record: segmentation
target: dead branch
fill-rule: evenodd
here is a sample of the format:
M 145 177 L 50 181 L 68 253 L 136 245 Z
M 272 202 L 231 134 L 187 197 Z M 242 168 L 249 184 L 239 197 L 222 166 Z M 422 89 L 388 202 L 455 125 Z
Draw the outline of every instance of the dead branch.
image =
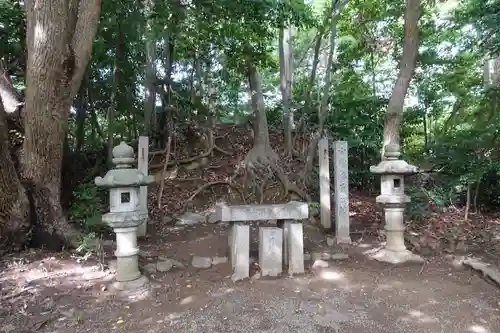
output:
M 171 133 L 168 137 L 167 143 L 166 147 L 167 151 L 165 158 L 165 161 L 163 166 L 162 177 L 160 184 L 160 188 L 159 188 L 157 200 L 158 200 L 158 206 L 159 210 L 161 208 L 163 191 L 164 191 L 165 180 L 165 176 L 167 171 L 167 169 L 169 162 L 170 152 L 171 146 L 172 136 Z
M 245 197 L 244 197 L 243 193 L 239 187 L 232 183 L 232 179 L 228 180 L 230 181 L 216 181 L 207 183 L 199 187 L 198 188 L 186 201 L 184 208 L 186 207 L 188 203 L 192 201 L 195 197 L 203 191 L 213 186 L 218 185 L 226 185 L 236 190 L 240 195 L 244 203 L 246 203 Z
M 166 149 L 162 150 L 152 151 L 148 153 L 149 157 L 152 157 L 158 155 L 165 154 L 167 150 L 168 149 Z
M 205 153 L 192 157 L 181 160 L 177 160 L 168 162 L 168 166 L 172 166 L 182 164 L 187 164 L 195 161 L 202 158 L 207 157 L 212 153 L 214 147 L 210 147 Z M 153 165 L 150 165 L 149 168 L 152 169 L 156 169 L 164 166 L 162 165 L 164 164 L 157 164 Z
M 219 152 L 225 155 L 232 155 L 232 153 L 225 150 L 224 150 L 216 145 L 214 143 L 213 150 L 214 150 Z

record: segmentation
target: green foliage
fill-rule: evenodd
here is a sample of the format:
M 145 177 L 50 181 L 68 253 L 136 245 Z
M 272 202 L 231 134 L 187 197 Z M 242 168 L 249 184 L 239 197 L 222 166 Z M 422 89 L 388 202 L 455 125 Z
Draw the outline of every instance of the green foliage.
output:
M 259 64 L 269 123 L 281 127 L 283 109 L 279 89 L 278 29 L 291 24 L 294 28 L 293 44 L 294 70 L 292 102 L 296 120 L 305 119 L 307 134 L 317 129 L 320 94 L 327 69 L 324 65 L 328 50 L 331 0 L 256 1 L 252 0 L 184 1 L 154 1 L 152 12 L 146 13 L 143 1 L 103 1 L 100 23 L 86 77 L 74 106 L 85 113 L 83 149 L 101 151 L 111 130 L 115 141 L 135 142 L 143 129 L 145 41 L 155 41 L 158 79 L 166 79 L 167 44 L 173 48 L 173 71 L 169 86 L 158 86 L 159 94 L 177 109 L 175 116 L 178 121 L 203 121 L 210 110 L 220 122 L 243 122 L 251 117 L 248 99 L 246 69 L 249 61 Z M 500 94 L 498 87 L 485 89 L 482 82 L 482 64 L 485 58 L 499 55 L 500 49 L 500 6 L 493 0 L 466 0 L 453 7 L 452 1 L 425 1 L 420 26 L 421 42 L 417 64 L 408 95 L 401 131 L 404 158 L 430 172 L 425 182 L 410 189 L 413 200 L 410 215 L 416 220 L 424 218 L 432 205 L 439 207 L 452 203 L 463 203 L 467 186 L 471 186 L 478 203 L 488 206 L 498 205 L 500 161 L 499 146 L 500 113 L 498 109 Z M 348 140 L 351 188 L 378 192 L 378 178 L 369 173 L 369 167 L 379 162 L 384 114 L 395 80 L 402 51 L 404 1 L 374 0 L 349 0 L 336 17 L 337 36 L 325 127 L 332 140 Z M 24 10 L 18 1 L 0 1 L 0 58 L 18 69 L 10 72 L 15 82 L 22 82 L 25 58 Z M 107 200 L 92 184 L 82 184 L 75 191 L 70 217 L 88 231 L 101 232 L 100 216 Z M 315 38 L 324 29 L 316 79 L 310 84 Z M 205 96 L 199 96 L 196 88 L 200 82 L 195 76 L 195 61 L 201 62 Z M 73 116 L 69 123 L 69 144 L 75 146 L 77 122 Z M 105 116 L 112 106 L 115 110 L 115 123 L 109 125 Z M 158 95 L 156 124 L 165 111 Z M 212 105 L 208 104 L 207 84 L 216 91 Z M 118 64 L 119 79 L 114 90 L 113 69 Z M 304 105 L 309 92 L 311 97 L 310 105 Z M 116 50 L 119 45 L 123 50 L 118 58 Z
M 109 231 L 109 227 L 102 222 L 102 212 L 106 210 L 102 196 L 102 192 L 92 183 L 86 183 L 78 186 L 73 193 L 74 198 L 70 207 L 69 216 L 70 220 L 79 224 L 84 232 L 88 234 L 97 233 L 101 233 Z

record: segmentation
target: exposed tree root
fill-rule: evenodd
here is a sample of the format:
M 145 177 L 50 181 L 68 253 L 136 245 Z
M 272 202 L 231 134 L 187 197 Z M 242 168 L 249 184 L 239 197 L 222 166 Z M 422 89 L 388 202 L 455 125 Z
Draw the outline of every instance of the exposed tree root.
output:
M 240 195 L 244 203 L 246 203 L 246 201 L 243 193 L 239 187 L 233 183 L 232 184 L 232 180 L 228 180 L 230 181 L 216 181 L 207 183 L 199 187 L 198 188 L 186 201 L 184 205 L 184 210 L 190 201 L 191 202 L 198 195 L 203 191 L 213 186 L 218 185 L 226 185 L 236 190 Z
M 260 182 L 259 193 L 261 198 L 258 200 L 262 201 L 264 185 L 275 175 L 282 184 L 286 195 L 291 192 L 295 193 L 304 200 L 310 202 L 311 200 L 310 196 L 299 188 L 296 184 L 291 182 L 289 178 L 279 164 L 279 158 L 278 156 L 271 147 L 263 145 L 255 145 L 249 152 L 245 158 L 245 165 L 247 173 L 247 181 L 251 181 L 254 183 Z
M 223 149 L 218 146 L 213 142 L 215 140 L 210 140 L 209 145 L 206 151 L 203 153 L 199 155 L 181 160 L 179 160 L 169 161 L 167 167 L 182 164 L 186 164 L 191 163 L 198 160 L 199 159 L 204 158 L 210 156 L 213 152 L 214 150 L 221 153 L 225 155 L 232 155 L 232 153 L 227 151 Z M 151 169 L 156 169 L 161 168 L 165 165 L 163 164 L 156 164 L 148 166 Z M 151 155 L 159 154 L 164 153 L 167 151 L 165 150 L 161 151 L 159 151 L 148 153 Z
M 225 155 L 232 155 L 232 153 L 225 150 L 224 150 L 218 146 L 214 144 L 213 150 L 217 151 Z
M 157 198 L 158 204 L 158 208 L 161 208 L 162 200 L 163 193 L 165 184 L 165 178 L 169 161 L 170 155 L 171 143 L 172 139 L 172 135 L 168 135 L 167 145 L 166 143 L 167 150 L 165 158 L 165 160 L 162 172 L 162 176 L 159 189 Z

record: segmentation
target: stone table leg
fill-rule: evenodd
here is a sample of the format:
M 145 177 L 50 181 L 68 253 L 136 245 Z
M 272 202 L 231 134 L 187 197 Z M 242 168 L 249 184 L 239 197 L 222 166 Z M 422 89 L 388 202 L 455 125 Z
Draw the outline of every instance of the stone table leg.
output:
M 304 265 L 304 252 L 303 229 L 303 224 L 299 222 L 290 223 L 289 227 L 288 238 L 288 253 L 289 259 L 288 263 L 289 267 L 289 274 L 301 274 L 305 272 Z
M 241 280 L 249 277 L 250 256 L 250 226 L 242 223 L 233 223 L 232 230 L 231 255 L 231 262 L 233 269 L 232 281 L 236 281 Z
M 278 276 L 282 273 L 283 259 L 283 234 L 282 229 L 271 227 L 259 227 L 259 263 L 262 276 Z

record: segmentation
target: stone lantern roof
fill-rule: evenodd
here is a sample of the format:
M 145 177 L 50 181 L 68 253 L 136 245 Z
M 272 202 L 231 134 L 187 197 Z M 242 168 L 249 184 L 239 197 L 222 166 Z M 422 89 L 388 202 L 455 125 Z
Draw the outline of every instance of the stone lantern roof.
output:
M 118 146 L 114 147 L 112 151 L 113 157 L 112 162 L 116 165 L 116 169 L 110 169 L 104 177 L 97 177 L 95 180 L 95 184 L 100 187 L 112 188 L 121 187 L 137 187 L 149 185 L 155 181 L 153 176 L 144 175 L 140 170 L 131 167 L 135 161 L 133 148 L 122 141 Z
M 377 174 L 409 175 L 413 174 L 418 173 L 418 167 L 413 165 L 408 164 L 406 161 L 399 159 L 400 155 L 400 146 L 397 144 L 389 144 L 385 146 L 385 151 L 384 155 L 386 158 L 386 160 L 381 161 L 378 165 L 370 167 L 370 172 Z

